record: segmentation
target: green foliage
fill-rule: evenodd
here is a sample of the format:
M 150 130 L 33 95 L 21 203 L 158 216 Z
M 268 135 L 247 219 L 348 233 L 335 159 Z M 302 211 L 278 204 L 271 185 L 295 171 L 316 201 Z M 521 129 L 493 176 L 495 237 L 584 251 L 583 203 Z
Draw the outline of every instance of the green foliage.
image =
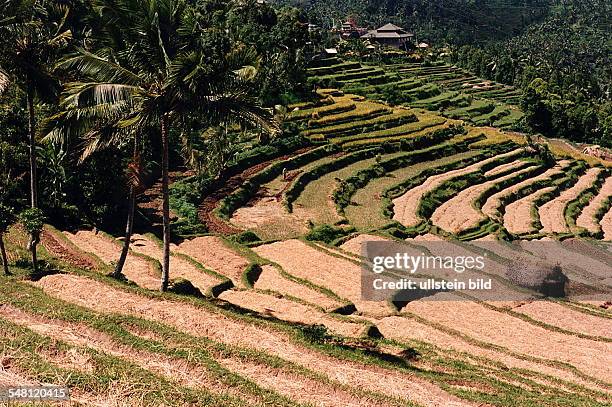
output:
M 243 274 L 243 280 L 248 287 L 253 287 L 255 283 L 259 278 L 262 272 L 262 267 L 258 264 L 251 263 L 246 269 Z
M 493 43 L 486 47 L 466 46 L 459 49 L 455 56 L 455 62 L 480 76 L 524 88 L 524 95 L 521 99 L 521 106 L 526 114 L 526 122 L 532 131 L 542 133 L 548 136 L 565 137 L 576 141 L 594 143 L 608 146 L 612 145 L 610 134 L 611 111 L 609 97 L 610 83 L 609 56 L 612 50 L 610 40 L 610 25 L 607 17 L 610 13 L 610 3 L 604 0 L 595 0 L 591 2 L 571 1 L 563 2 L 562 7 L 556 7 L 545 21 L 530 27 L 524 34 L 500 43 Z
M 29 234 L 36 235 L 40 234 L 42 232 L 46 219 L 43 213 L 40 209 L 36 208 L 30 208 L 23 211 L 19 214 L 19 220 L 22 224 L 25 229 Z
M 308 234 L 305 236 L 306 240 L 313 241 L 320 241 L 325 243 L 330 244 L 336 240 L 354 231 L 354 229 L 348 228 L 338 227 L 330 225 L 325 224 L 316 226 L 310 230 Z
M 193 285 L 190 281 L 182 278 L 178 278 L 171 281 L 169 286 L 168 291 L 173 293 L 186 296 L 199 297 L 203 297 L 203 295 L 198 288 Z
M 261 238 L 251 231 L 245 231 L 235 235 L 231 235 L 230 239 L 240 244 L 246 244 L 261 241 Z
M 16 220 L 14 209 L 1 203 L 0 204 L 0 233 L 5 233 L 8 229 Z
M 292 211 L 293 203 L 299 196 L 302 192 L 307 184 L 323 176 L 324 175 L 351 164 L 365 159 L 374 157 L 381 152 L 381 148 L 379 147 L 366 149 L 345 155 L 333 161 L 322 164 L 314 168 L 299 175 L 285 192 L 283 203 L 289 211 Z
M 204 226 L 200 222 L 198 214 L 198 207 L 201 202 L 204 193 L 208 188 L 212 182 L 209 178 L 194 176 L 177 181 L 170 186 L 170 208 L 179 216 L 179 220 L 173 224 L 174 230 L 180 235 L 192 235 L 204 233 L 206 231 Z
M 304 338 L 309 342 L 316 344 L 320 344 L 325 343 L 332 338 L 327 329 L 324 325 L 307 325 L 299 328 Z

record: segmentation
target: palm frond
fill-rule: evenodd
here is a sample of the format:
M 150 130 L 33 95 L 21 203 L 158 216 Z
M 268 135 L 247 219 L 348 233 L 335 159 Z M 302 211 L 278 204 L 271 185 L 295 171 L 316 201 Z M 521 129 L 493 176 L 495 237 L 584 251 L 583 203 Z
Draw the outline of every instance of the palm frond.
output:
M 134 98 L 139 94 L 142 93 L 142 89 L 136 86 L 127 85 L 112 83 L 82 83 L 77 82 L 66 85 L 65 96 L 61 104 L 66 107 L 84 107 L 99 106 L 103 108 L 106 106 L 112 106 L 118 103 L 123 102 L 133 103 Z
M 106 124 L 93 128 L 82 136 L 83 144 L 80 162 L 83 162 L 94 153 L 98 151 L 112 147 L 120 147 L 130 141 L 133 136 L 133 129 L 118 128 L 115 123 L 106 123 Z
M 10 82 L 9 76 L 1 67 L 0 70 L 0 95 L 1 95 L 8 89 Z
M 60 62 L 55 68 L 70 70 L 75 69 L 85 76 L 91 78 L 101 81 L 113 83 L 120 83 L 135 86 L 141 82 L 140 76 L 116 63 L 103 58 L 86 50 L 80 49 L 77 54 L 70 57 Z

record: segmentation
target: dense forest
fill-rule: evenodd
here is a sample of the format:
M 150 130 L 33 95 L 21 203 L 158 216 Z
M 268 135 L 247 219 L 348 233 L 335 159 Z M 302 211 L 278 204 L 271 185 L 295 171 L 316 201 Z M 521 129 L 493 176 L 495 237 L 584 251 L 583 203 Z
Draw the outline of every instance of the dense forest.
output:
M 167 247 L 170 233 L 169 196 L 169 172 L 185 163 L 204 171 L 219 172 L 220 166 L 208 164 L 228 160 L 228 132 L 240 136 L 252 128 L 272 137 L 279 131 L 271 108 L 277 103 L 286 103 L 303 82 L 305 60 L 302 51 L 308 37 L 304 17 L 294 8 L 275 8 L 252 0 L 229 2 L 214 0 L 183 1 L 81 0 L 52 1 L 38 0 L 11 0 L 0 2 L 0 208 L 5 222 L 17 213 L 31 236 L 29 244 L 35 265 L 36 247 L 45 218 L 59 225 L 84 223 L 116 232 L 128 212 L 126 234 L 130 234 L 133 227 L 136 196 L 160 176 L 163 199 L 163 235 Z
M 305 9 L 312 21 L 325 28 L 330 27 L 350 17 L 363 27 L 377 27 L 390 21 L 394 23 L 414 31 L 420 39 L 437 42 L 450 42 L 454 44 L 470 44 L 489 41 L 493 39 L 504 39 L 520 34 L 532 24 L 543 20 L 550 12 L 551 0 L 444 0 L 438 1 L 416 0 L 278 0 L 278 1 L 297 5 Z
M 610 40 L 612 5 L 609 1 L 595 1 L 584 2 L 562 2 L 545 21 L 532 25 L 524 34 L 499 42 L 490 42 L 483 46 L 465 45 L 454 52 L 454 62 L 484 77 L 523 88 L 524 92 L 522 106 L 527 115 L 526 120 L 531 130 L 551 136 L 563 137 L 577 141 L 596 143 L 608 146 L 612 145 L 612 104 L 611 100 L 612 72 L 610 57 L 612 53 L 612 44 Z

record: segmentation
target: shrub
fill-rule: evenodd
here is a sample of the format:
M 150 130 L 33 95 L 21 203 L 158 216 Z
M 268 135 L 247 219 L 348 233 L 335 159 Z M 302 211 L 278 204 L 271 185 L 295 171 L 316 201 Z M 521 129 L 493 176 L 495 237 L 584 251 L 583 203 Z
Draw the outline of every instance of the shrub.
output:
M 178 278 L 172 280 L 169 286 L 168 291 L 177 294 L 186 296 L 203 297 L 203 295 L 200 290 L 196 287 L 188 280 L 182 278 Z
M 350 228 L 335 227 L 330 225 L 324 224 L 315 227 L 305 236 L 306 240 L 313 241 L 320 241 L 325 243 L 330 244 L 334 241 L 354 231 L 354 229 Z
M 252 263 L 246 269 L 243 274 L 243 278 L 245 285 L 249 287 L 253 287 L 253 286 L 258 279 L 262 272 L 261 265 Z
M 327 328 L 323 325 L 307 325 L 300 328 L 302 334 L 306 340 L 312 343 L 319 344 L 325 343 L 332 338 L 329 334 Z
M 174 222 L 172 226 L 176 233 L 180 235 L 191 235 L 204 233 L 206 229 L 199 219 L 198 212 L 198 208 L 204 194 L 211 189 L 214 184 L 214 180 L 206 177 L 194 176 L 177 181 L 170 186 L 170 207 L 179 217 L 178 221 Z
M 38 235 L 42 232 L 44 225 L 46 219 L 43 213 L 40 209 L 36 208 L 30 208 L 20 212 L 19 219 L 28 233 L 34 235 Z
M 250 231 L 246 231 L 241 233 L 237 234 L 231 236 L 231 240 L 232 240 L 237 243 L 241 244 L 245 244 L 250 243 L 261 241 L 261 240 L 254 232 Z

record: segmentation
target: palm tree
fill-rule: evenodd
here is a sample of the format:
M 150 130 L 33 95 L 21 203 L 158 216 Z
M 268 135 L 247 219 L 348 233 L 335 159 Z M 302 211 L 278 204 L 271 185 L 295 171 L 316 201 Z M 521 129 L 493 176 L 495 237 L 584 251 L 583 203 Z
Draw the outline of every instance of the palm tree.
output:
M 54 59 L 71 38 L 71 32 L 64 29 L 68 11 L 67 7 L 57 6 L 52 1 L 42 0 L 27 1 L 23 0 L 7 0 L 0 5 L 0 14 L 5 17 L 0 20 L 0 76 L 0 94 L 12 81 L 25 92 L 28 115 L 28 129 L 30 173 L 30 202 L 32 210 L 38 207 L 37 165 L 36 148 L 36 114 L 34 102 L 36 98 L 46 101 L 57 98 L 60 88 L 50 69 L 54 63 Z M 39 239 L 37 234 L 33 233 L 28 244 L 32 257 L 33 268 L 36 269 L 36 249 Z
M 169 165 L 170 135 L 175 126 L 178 130 L 197 116 L 203 126 L 221 124 L 234 121 L 256 125 L 271 131 L 275 126 L 270 112 L 262 108 L 252 94 L 250 82 L 253 78 L 253 68 L 246 68 L 246 60 L 252 60 L 253 54 L 244 48 L 228 50 L 221 60 L 210 61 L 210 51 L 200 39 L 203 30 L 194 11 L 182 0 L 109 0 L 100 2 L 101 17 L 113 31 L 104 32 L 99 43 L 107 45 L 93 52 L 82 49 L 61 63 L 58 68 L 77 70 L 84 80 L 67 84 L 62 99 L 63 112 L 52 119 L 57 125 L 49 136 L 58 137 L 85 131 L 86 154 L 99 148 L 120 143 L 134 133 L 145 137 L 149 128 L 157 127 L 162 146 L 163 252 L 161 290 L 165 291 L 168 287 L 170 262 Z M 129 239 L 125 239 L 124 249 L 129 246 Z M 131 221 L 128 215 L 127 237 Z

